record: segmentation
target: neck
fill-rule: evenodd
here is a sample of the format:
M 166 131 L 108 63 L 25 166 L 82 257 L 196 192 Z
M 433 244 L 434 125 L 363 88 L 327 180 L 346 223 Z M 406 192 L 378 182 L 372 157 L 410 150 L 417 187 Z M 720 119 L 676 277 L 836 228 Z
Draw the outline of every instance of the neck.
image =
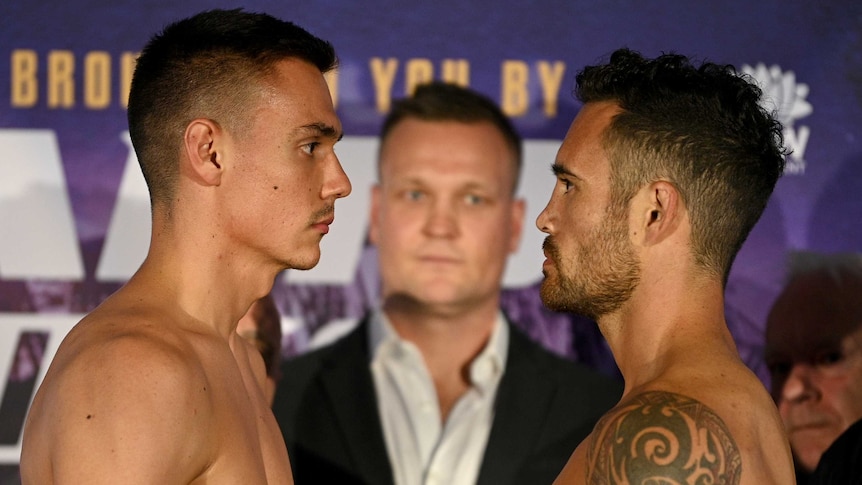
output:
M 603 316 L 598 321 L 600 329 L 607 340 L 626 383 L 626 391 L 643 385 L 663 376 L 671 369 L 685 368 L 687 364 L 695 365 L 708 356 L 738 356 L 736 348 L 724 318 L 723 288 L 720 280 L 702 275 L 690 275 L 674 279 L 664 274 L 660 280 L 650 281 L 646 274 L 627 303 L 615 313 Z
M 481 305 L 458 309 L 434 307 L 415 302 L 407 302 L 397 298 L 386 298 L 383 309 L 394 329 L 401 338 L 415 344 L 422 354 L 431 375 L 435 378 L 452 378 L 461 374 L 474 358 L 485 346 L 494 328 L 499 310 L 498 298 Z
M 139 288 L 137 293 L 157 306 L 169 309 L 174 312 L 178 321 L 196 322 L 215 331 L 226 338 L 233 334 L 239 320 L 255 300 L 267 294 L 270 290 L 274 279 L 280 269 L 274 264 L 258 260 L 233 248 L 226 242 L 199 232 L 188 231 L 179 236 L 163 228 L 158 232 L 154 227 L 150 250 L 144 262 L 126 286 Z

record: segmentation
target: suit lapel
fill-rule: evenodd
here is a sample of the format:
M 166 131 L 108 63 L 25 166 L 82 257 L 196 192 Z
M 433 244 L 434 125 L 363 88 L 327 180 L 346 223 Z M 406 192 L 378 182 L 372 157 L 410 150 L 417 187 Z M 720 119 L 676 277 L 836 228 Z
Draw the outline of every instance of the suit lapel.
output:
M 367 336 L 367 316 L 352 333 L 336 346 L 321 373 L 321 380 L 325 391 L 335 412 L 338 427 L 342 430 L 347 450 L 360 474 L 367 483 L 375 484 L 392 484 L 394 481 L 386 449 L 377 407 L 373 381 L 369 367 Z
M 530 355 L 530 349 L 523 339 L 527 338 L 516 331 L 511 331 L 506 368 L 495 398 L 495 416 L 476 485 L 499 485 L 512 483 L 516 474 L 529 454 L 532 445 L 546 418 L 546 411 L 553 397 L 554 389 Z

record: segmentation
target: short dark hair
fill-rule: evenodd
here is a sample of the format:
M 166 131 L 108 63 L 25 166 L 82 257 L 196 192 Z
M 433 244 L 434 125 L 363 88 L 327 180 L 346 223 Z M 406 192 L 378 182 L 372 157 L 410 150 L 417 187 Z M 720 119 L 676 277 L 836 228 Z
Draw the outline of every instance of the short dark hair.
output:
M 275 63 L 288 58 L 301 59 L 315 66 L 323 73 L 335 68 L 337 60 L 332 46 L 292 23 L 261 13 L 251 13 L 237 9 L 206 11 L 171 24 L 149 41 L 138 58 L 132 81 L 128 106 L 128 117 L 130 136 L 149 189 L 151 202 L 168 202 L 173 195 L 178 175 L 177 159 L 184 130 L 189 122 L 198 117 L 214 119 L 229 129 L 242 130 L 249 120 L 248 106 L 256 104 L 254 86 L 274 71 Z
M 440 81 L 434 81 L 418 86 L 412 96 L 397 100 L 384 120 L 380 135 L 380 147 L 397 124 L 410 118 L 428 121 L 474 123 L 487 122 L 493 125 L 502 135 L 515 157 L 515 173 L 513 191 L 517 188 L 522 162 L 522 139 L 509 119 L 491 99 L 471 89 L 454 84 Z
M 778 179 L 783 174 L 785 153 L 780 123 L 760 105 L 761 90 L 749 80 L 737 73 L 733 66 L 705 62 L 696 67 L 689 58 L 676 54 L 665 54 L 650 60 L 631 50 L 621 49 L 614 52 L 606 64 L 586 67 L 576 77 L 576 95 L 581 102 L 615 101 L 623 111 L 613 118 L 602 140 L 611 165 L 613 204 L 626 206 L 640 187 L 660 179 L 668 180 L 679 190 L 691 216 L 692 250 L 698 265 L 726 280 L 734 258 L 763 211 Z

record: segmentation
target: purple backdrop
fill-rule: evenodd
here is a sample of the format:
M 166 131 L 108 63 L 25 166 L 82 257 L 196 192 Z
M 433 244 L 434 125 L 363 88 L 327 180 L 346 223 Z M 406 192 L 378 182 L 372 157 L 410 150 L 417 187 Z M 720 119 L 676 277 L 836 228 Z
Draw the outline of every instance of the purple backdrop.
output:
M 727 292 L 728 322 L 745 361 L 766 381 L 761 357 L 763 320 L 781 285 L 784 259 L 788 250 L 862 251 L 862 148 L 862 3 L 855 1 L 812 2 L 760 1 L 695 2 L 573 1 L 519 2 L 511 0 L 411 4 L 382 0 L 297 2 L 250 0 L 244 7 L 292 20 L 334 43 L 342 63 L 332 87 L 347 136 L 338 154 L 354 182 L 354 194 L 337 208 L 358 214 L 326 238 L 337 257 L 306 275 L 283 275 L 273 289 L 285 319 L 285 353 L 302 352 L 329 324 L 357 318 L 377 297 L 374 249 L 364 247 L 363 184 L 367 186 L 375 136 L 389 100 L 402 96 L 414 81 L 454 75 L 501 102 L 529 143 L 526 179 L 551 179 L 547 167 L 577 108 L 570 94 L 575 71 L 624 45 L 651 55 L 672 51 L 730 64 L 753 75 L 762 84 L 785 124 L 785 136 L 794 154 L 766 212 L 735 262 Z M 15 483 L 24 410 L 58 343 L 71 324 L 117 288 L 141 260 L 148 229 L 146 197 L 132 170 L 123 102 L 131 60 L 150 35 L 166 23 L 205 8 L 235 6 L 222 1 L 68 1 L 64 3 L 11 1 L 0 4 L 0 231 L 0 483 Z M 525 246 L 505 290 L 504 308 L 531 336 L 555 351 L 612 373 L 616 370 L 593 324 L 542 309 L 536 289 L 539 269 L 528 264 L 539 250 L 535 233 Z M 521 191 L 532 200 L 529 212 L 534 218 L 547 196 L 541 183 L 528 181 Z

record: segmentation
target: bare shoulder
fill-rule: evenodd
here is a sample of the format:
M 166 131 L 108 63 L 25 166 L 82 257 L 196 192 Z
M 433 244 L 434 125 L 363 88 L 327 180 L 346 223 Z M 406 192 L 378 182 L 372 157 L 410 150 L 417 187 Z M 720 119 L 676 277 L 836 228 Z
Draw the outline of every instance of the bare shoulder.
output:
M 59 348 L 43 387 L 50 388 L 64 388 L 68 393 L 75 389 L 86 389 L 94 391 L 101 397 L 124 399 L 127 395 L 146 394 L 145 389 L 160 389 L 169 390 L 173 387 L 185 388 L 194 381 L 205 378 L 201 363 L 188 338 L 168 325 L 153 322 L 146 317 L 127 313 L 113 313 L 106 315 L 94 314 L 84 319 L 72 330 Z M 87 393 L 72 392 L 73 396 L 85 397 Z
M 702 391 L 693 393 L 700 397 L 664 390 L 645 390 L 623 401 L 600 420 L 586 444 L 586 473 L 589 483 L 705 483 L 744 484 L 793 483 L 793 469 L 788 446 L 771 403 L 762 401 L 765 391 L 727 388 L 723 394 L 709 393 L 708 399 Z
M 736 484 L 740 482 L 742 472 L 740 451 L 726 424 L 715 412 L 701 402 L 680 394 L 664 391 L 645 391 L 623 402 L 603 417 L 595 427 L 587 449 L 587 474 L 590 483 L 717 483 Z
M 43 474 L 48 463 L 51 475 L 67 477 L 73 482 L 99 483 L 109 477 L 123 483 L 154 482 L 169 483 L 194 478 L 206 465 L 206 426 L 201 426 L 211 412 L 206 375 L 199 360 L 182 339 L 137 316 L 120 313 L 97 313 L 82 321 L 63 342 L 35 398 L 26 424 L 22 453 L 22 473 L 39 471 Z M 176 473 L 185 473 L 181 479 L 174 480 Z

